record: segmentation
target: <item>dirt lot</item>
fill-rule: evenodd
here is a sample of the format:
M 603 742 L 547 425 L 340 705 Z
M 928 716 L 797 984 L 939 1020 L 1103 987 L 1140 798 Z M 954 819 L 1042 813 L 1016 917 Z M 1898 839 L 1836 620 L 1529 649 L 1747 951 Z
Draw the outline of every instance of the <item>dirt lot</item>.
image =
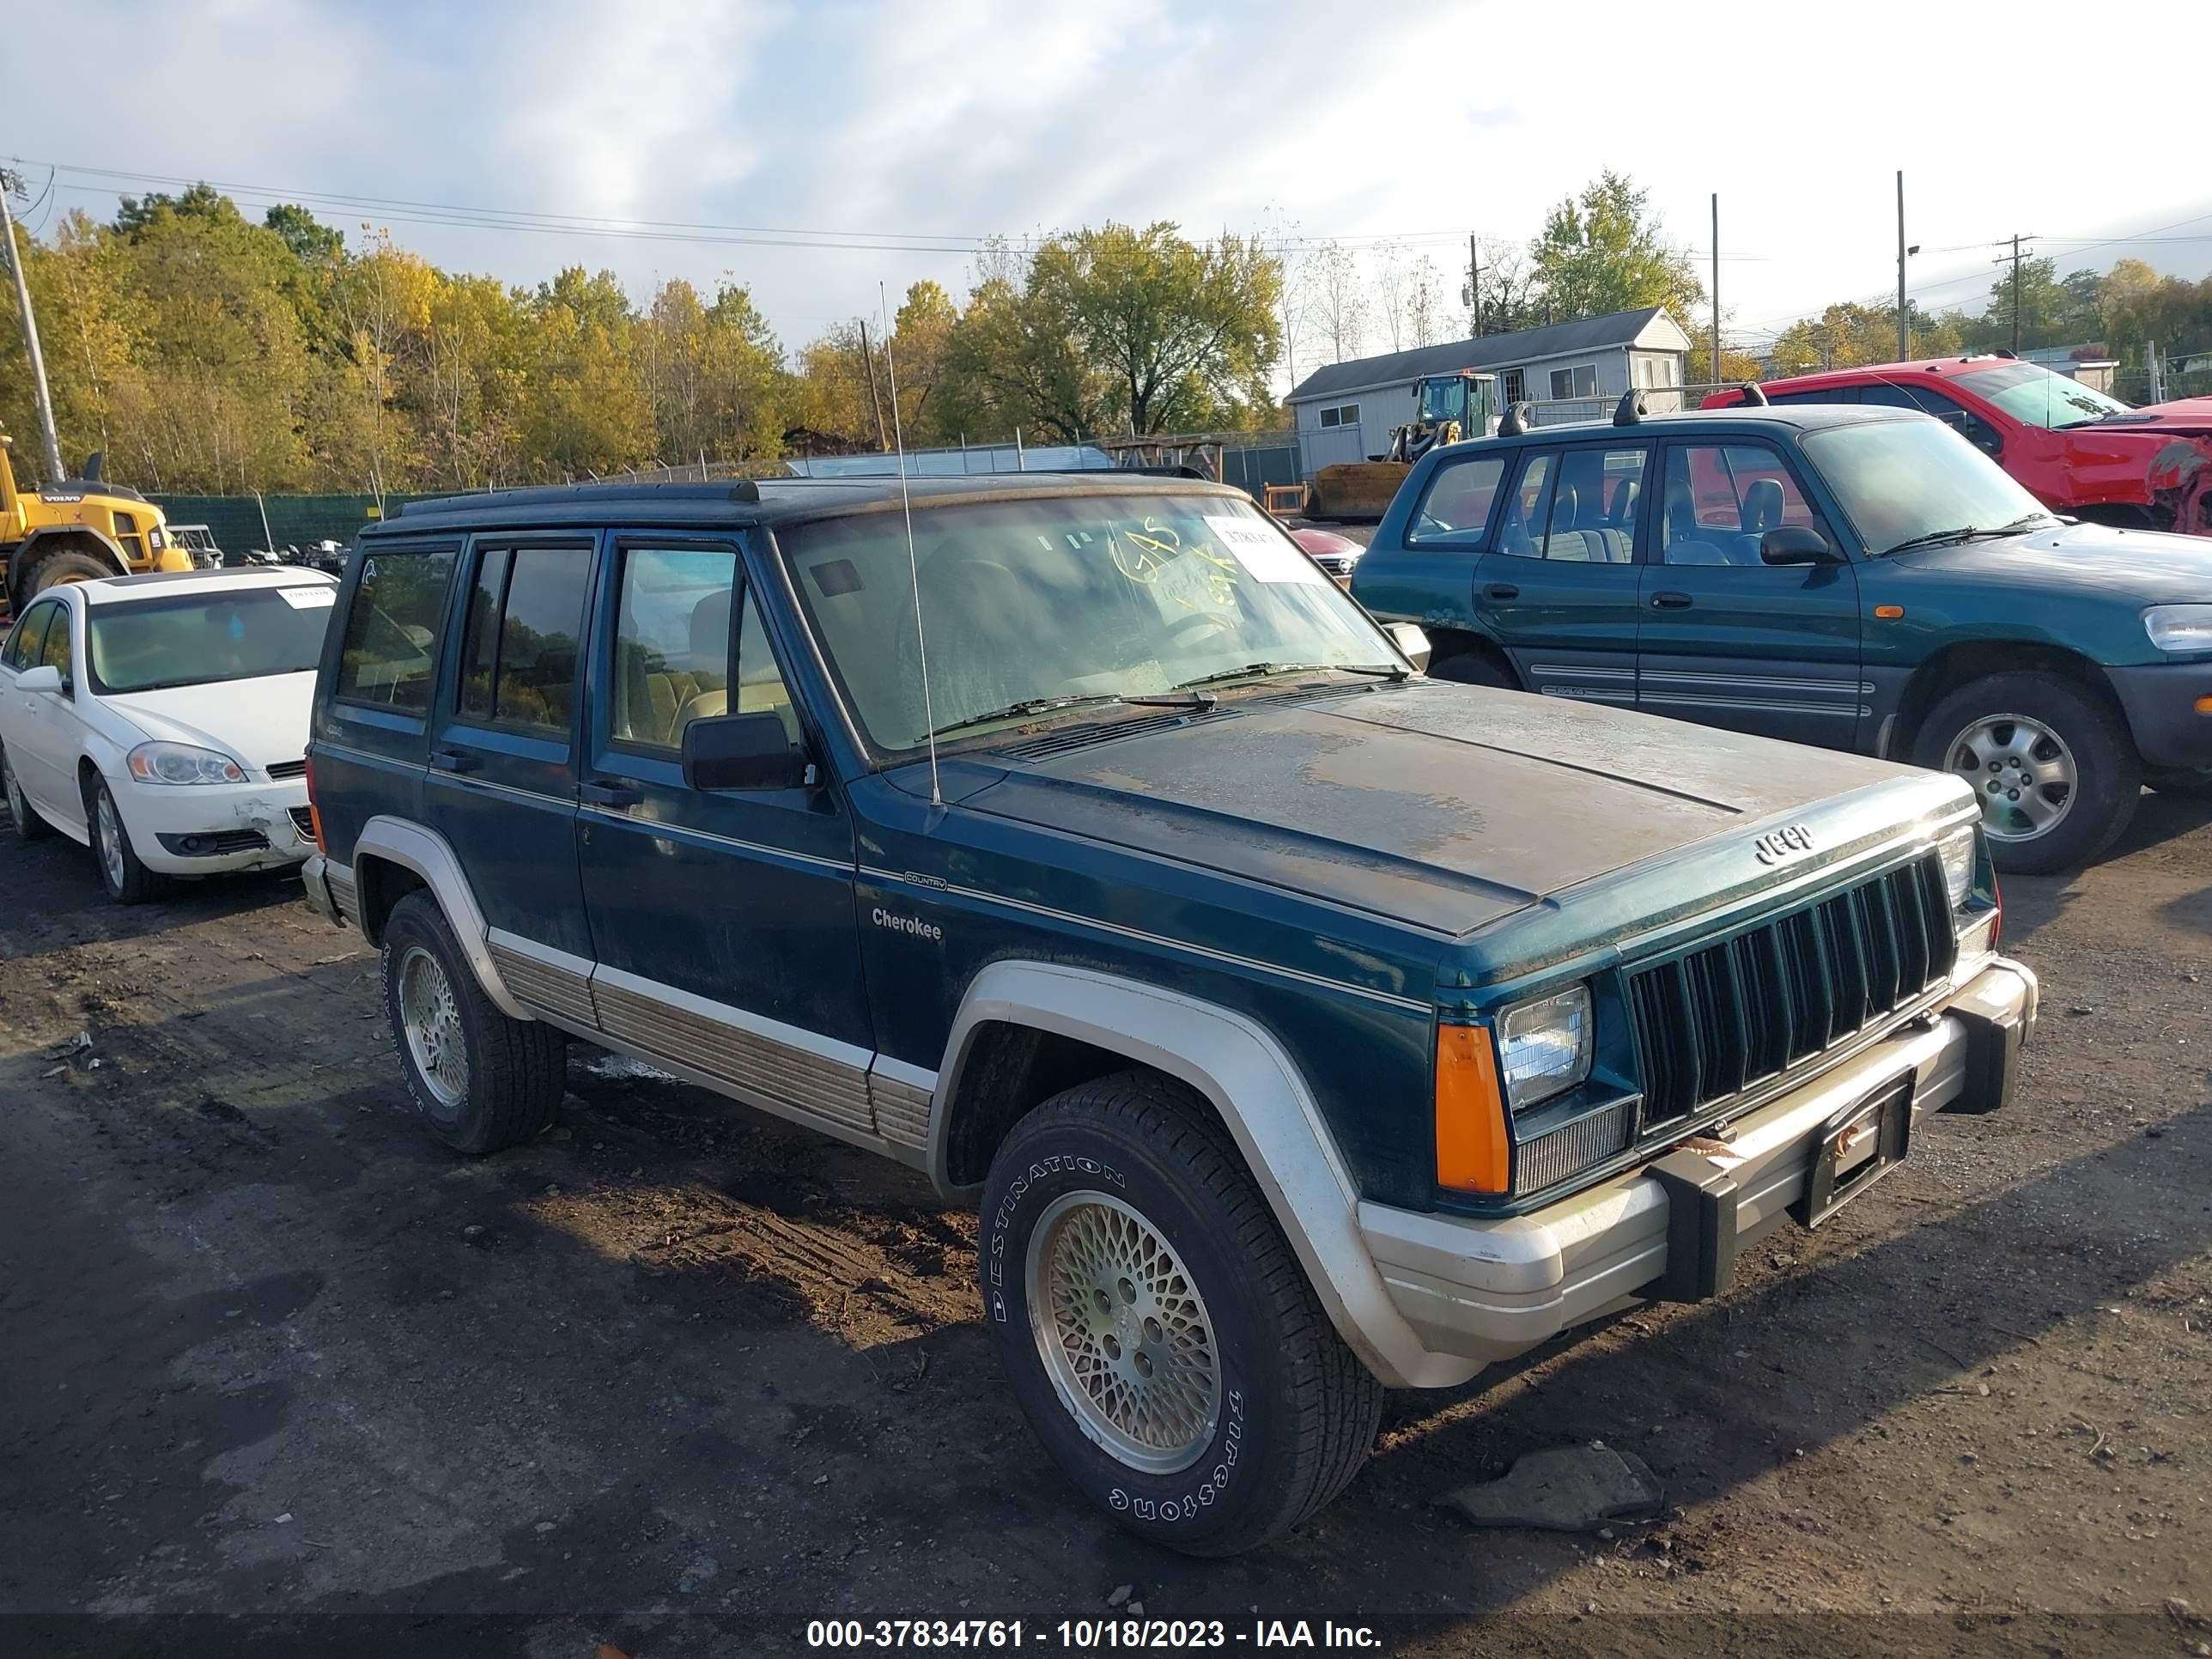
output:
M 1927 1125 L 1905 1169 L 1820 1232 L 1771 1237 L 1725 1304 L 1638 1312 L 1450 1395 L 1396 1400 L 1373 1463 L 1344 1498 L 1280 1548 L 1234 1563 L 1192 1563 L 1141 1547 L 1073 1502 L 1016 1416 L 989 1360 L 969 1277 L 974 1221 L 872 1159 L 580 1051 L 560 1125 L 530 1149 L 468 1164 L 438 1151 L 404 1113 L 364 945 L 313 918 L 292 881 L 226 882 L 135 912 L 104 902 L 87 854 L 56 840 L 0 859 L 0 1649 L 11 1653 L 494 1652 L 589 1659 L 602 1639 L 642 1658 L 797 1649 L 811 1617 L 1098 1618 L 1122 1584 L 1151 1617 L 1226 1619 L 1233 1649 L 1260 1619 L 1378 1621 L 1391 1652 L 2189 1654 L 2211 1636 L 2212 1480 L 2212 812 L 2153 797 L 2117 854 L 2079 879 L 2009 884 L 2007 942 L 2044 974 L 2047 1015 L 2014 1110 Z M 1433 1500 L 1532 1449 L 1595 1438 L 1635 1449 L 1668 1482 L 1668 1516 L 1607 1540 L 1471 1529 Z

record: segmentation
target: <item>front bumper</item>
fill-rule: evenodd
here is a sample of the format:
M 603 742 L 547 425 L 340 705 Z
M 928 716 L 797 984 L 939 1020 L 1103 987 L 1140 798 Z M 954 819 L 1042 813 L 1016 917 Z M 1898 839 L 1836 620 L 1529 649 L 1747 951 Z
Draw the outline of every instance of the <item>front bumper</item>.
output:
M 2189 770 L 2212 769 L 2212 714 L 2197 712 L 2198 701 L 2212 697 L 2212 661 L 2185 661 L 2106 669 L 2126 714 L 2142 759 L 2152 766 Z
M 308 805 L 304 781 L 290 780 L 262 783 L 161 786 L 127 781 L 110 784 L 136 851 L 148 868 L 173 874 L 206 874 L 295 865 L 314 851 L 312 838 L 293 815 L 296 808 L 303 816 Z
M 1911 1120 L 1933 1111 L 1988 1111 L 2003 1104 L 2013 1089 L 2021 1046 L 2036 1020 L 2039 988 L 2032 969 L 1995 957 L 1942 1007 L 1736 1123 L 1726 1142 L 1699 1137 L 1650 1165 L 1529 1214 L 1488 1222 L 1360 1203 L 1359 1225 L 1391 1300 L 1431 1352 L 1490 1364 L 1519 1354 L 1565 1330 L 1643 1299 L 1696 1300 L 1729 1289 L 1736 1250 L 1784 1219 L 1808 1194 L 1833 1124 L 1911 1076 Z

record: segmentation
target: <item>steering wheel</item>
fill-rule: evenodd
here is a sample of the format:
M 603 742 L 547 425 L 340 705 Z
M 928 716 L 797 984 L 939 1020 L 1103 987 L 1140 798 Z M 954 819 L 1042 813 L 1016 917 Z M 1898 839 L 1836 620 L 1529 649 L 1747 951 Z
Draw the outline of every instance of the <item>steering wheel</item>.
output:
M 1179 650 L 1196 643 L 1209 634 L 1225 634 L 1230 631 L 1228 623 L 1219 616 L 1206 612 L 1195 612 L 1168 626 L 1167 634 L 1170 644 Z

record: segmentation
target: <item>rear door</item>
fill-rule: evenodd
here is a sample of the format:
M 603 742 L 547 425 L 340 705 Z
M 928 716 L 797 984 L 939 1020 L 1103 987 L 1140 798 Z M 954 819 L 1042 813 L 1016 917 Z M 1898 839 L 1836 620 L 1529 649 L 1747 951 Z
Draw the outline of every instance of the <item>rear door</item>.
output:
M 424 782 L 424 821 L 453 846 L 497 948 L 517 951 L 571 975 L 587 973 L 592 948 L 577 865 L 576 717 L 583 704 L 580 653 L 595 555 L 590 538 L 563 536 L 479 537 L 468 547 L 446 637 L 458 641 L 457 660 L 442 674 L 437 717 L 432 723 Z
M 582 884 L 599 960 L 592 992 L 606 1036 L 727 1083 L 746 1097 L 830 1128 L 871 1132 L 866 1073 L 873 1048 L 854 917 L 854 836 L 843 795 L 825 771 L 812 787 L 750 792 L 697 792 L 685 787 L 680 759 L 684 731 L 693 720 L 729 713 L 775 711 L 792 743 L 821 757 L 793 700 L 781 653 L 738 541 L 648 532 L 616 538 L 602 581 L 580 830 Z
M 1761 440 L 1668 444 L 1655 561 L 1643 568 L 1637 703 L 1646 711 L 1735 730 L 1837 748 L 1853 747 L 1871 689 L 1862 683 L 1857 581 L 1850 563 L 1775 567 L 1762 562 L 1759 541 L 1765 531 L 1784 524 L 1812 526 L 1840 545 L 1808 501 L 1793 466 L 1779 450 Z
M 1475 572 L 1475 609 L 1510 656 L 1525 686 L 1548 695 L 1627 705 L 1636 700 L 1638 554 L 1650 453 L 1648 445 L 1611 441 L 1524 450 L 1491 542 Z

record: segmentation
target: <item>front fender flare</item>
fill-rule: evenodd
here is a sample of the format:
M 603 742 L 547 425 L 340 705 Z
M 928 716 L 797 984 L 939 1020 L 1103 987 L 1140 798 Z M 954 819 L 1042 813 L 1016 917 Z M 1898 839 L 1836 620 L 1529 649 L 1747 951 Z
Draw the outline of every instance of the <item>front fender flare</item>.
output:
M 452 847 L 442 836 L 420 824 L 386 814 L 369 818 L 355 842 L 352 863 L 343 878 L 358 895 L 360 866 L 365 858 L 380 858 L 412 872 L 423 880 L 440 906 L 484 994 L 507 1017 L 524 1022 L 535 1017 L 516 1002 L 504 985 L 489 948 L 487 924 Z
M 990 963 L 970 983 L 953 1024 L 933 1105 L 927 1147 L 928 1173 L 949 1196 L 966 1196 L 945 1188 L 951 1103 L 979 1027 L 992 1022 L 1030 1026 L 1092 1044 L 1177 1079 L 1205 1096 L 1226 1127 L 1339 1334 L 1386 1386 L 1450 1387 L 1474 1374 L 1480 1362 L 1430 1352 L 1393 1304 L 1358 1222 L 1358 1193 L 1298 1068 L 1270 1033 L 1247 1016 L 1161 988 L 1065 964 L 1012 960 Z

